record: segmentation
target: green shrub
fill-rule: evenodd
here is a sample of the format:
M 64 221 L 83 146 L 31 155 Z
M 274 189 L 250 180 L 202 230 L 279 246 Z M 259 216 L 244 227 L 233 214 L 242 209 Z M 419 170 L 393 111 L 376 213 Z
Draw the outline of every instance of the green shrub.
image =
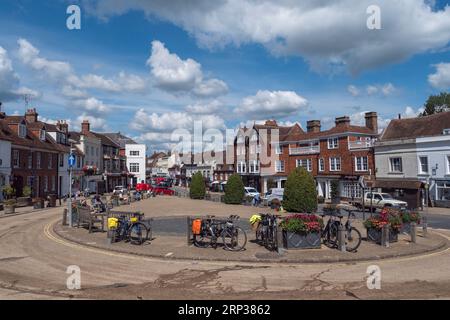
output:
M 9 199 L 13 197 L 14 195 L 15 197 L 16 192 L 15 188 L 14 188 L 10 185 L 8 185 L 4 187 L 2 191 L 5 193 L 7 199 Z
M 205 184 L 203 176 L 200 172 L 196 172 L 192 177 L 190 189 L 190 198 L 193 199 L 204 199 L 206 191 Z
M 330 195 L 332 199 L 340 198 L 339 197 L 340 193 L 339 192 L 339 181 L 337 180 L 332 180 L 331 183 L 331 188 Z
M 289 175 L 285 184 L 282 207 L 289 212 L 304 213 L 311 213 L 317 211 L 317 196 L 316 185 L 312 175 L 303 168 L 297 168 Z
M 29 186 L 25 186 L 22 191 L 23 198 L 24 197 L 30 197 L 32 192 L 31 187 Z
M 230 204 L 241 204 L 244 198 L 244 185 L 241 178 L 238 174 L 234 174 L 229 177 L 229 178 L 225 187 L 225 194 L 224 199 L 225 203 Z

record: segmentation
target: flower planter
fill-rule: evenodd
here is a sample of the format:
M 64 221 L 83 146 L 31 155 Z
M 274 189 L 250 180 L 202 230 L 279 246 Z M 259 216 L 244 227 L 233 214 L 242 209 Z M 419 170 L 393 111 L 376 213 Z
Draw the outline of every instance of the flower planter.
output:
M 36 209 L 42 209 L 46 206 L 45 205 L 44 199 L 35 199 L 33 202 L 33 208 Z
M 368 228 L 367 230 L 366 228 L 367 234 L 367 241 L 372 242 L 379 244 L 381 244 L 382 233 L 381 229 L 372 228 Z M 389 231 L 389 243 L 398 242 L 398 231 L 394 230 L 391 228 Z
M 283 231 L 283 240 L 284 248 L 288 249 L 321 249 L 321 235 L 319 232 L 303 233 L 296 233 L 287 231 Z
M 399 233 L 401 233 L 410 234 L 411 230 L 411 223 L 409 222 L 404 222 L 402 225 L 401 230 L 400 228 Z
M 31 206 L 32 204 L 32 199 L 29 197 L 18 197 L 17 200 L 16 206 L 18 207 L 22 207 Z
M 7 214 L 11 214 L 15 213 L 15 205 L 4 205 L 4 213 Z

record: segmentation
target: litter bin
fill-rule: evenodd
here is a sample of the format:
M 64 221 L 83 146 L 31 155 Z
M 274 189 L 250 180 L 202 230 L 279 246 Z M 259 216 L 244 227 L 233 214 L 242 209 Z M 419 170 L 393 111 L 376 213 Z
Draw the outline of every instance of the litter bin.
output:
M 55 194 L 50 194 L 48 197 L 49 202 L 48 205 L 50 207 L 56 207 L 56 205 L 57 195 Z

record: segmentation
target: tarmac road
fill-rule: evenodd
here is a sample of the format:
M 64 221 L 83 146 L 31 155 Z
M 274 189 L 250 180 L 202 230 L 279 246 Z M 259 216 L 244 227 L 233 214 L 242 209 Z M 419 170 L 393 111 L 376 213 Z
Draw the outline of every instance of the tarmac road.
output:
M 7 299 L 181 299 L 355 299 L 373 299 L 422 298 L 435 299 L 450 298 L 450 249 L 421 256 L 377 261 L 381 271 L 381 289 L 368 290 L 366 285 L 367 269 L 372 263 L 282 265 L 278 264 L 258 264 L 223 262 L 181 261 L 149 258 L 111 252 L 70 243 L 52 233 L 52 224 L 61 217 L 61 208 L 0 219 L 0 299 Z M 67 267 L 75 264 L 81 268 L 81 290 L 67 290 Z M 450 230 L 433 230 L 449 237 Z

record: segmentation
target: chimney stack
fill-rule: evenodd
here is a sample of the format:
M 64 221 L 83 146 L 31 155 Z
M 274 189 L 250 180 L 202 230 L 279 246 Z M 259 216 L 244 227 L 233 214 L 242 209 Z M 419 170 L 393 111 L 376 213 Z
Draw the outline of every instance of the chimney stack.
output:
M 64 120 L 58 120 L 56 125 L 58 129 L 59 130 L 65 133 L 68 133 L 68 125 L 66 121 Z
M 378 132 L 378 120 L 377 113 L 375 112 L 367 112 L 365 115 L 365 117 L 366 127 L 370 129 L 373 132 L 377 134 Z
M 38 113 L 37 113 L 35 108 L 30 108 L 29 110 L 28 108 L 25 114 L 25 119 L 30 123 L 34 123 L 38 121 Z
M 309 120 L 311 121 L 307 121 L 307 132 L 320 132 L 321 130 L 321 124 L 320 120 Z
M 81 132 L 83 134 L 85 134 L 90 132 L 90 125 L 89 120 L 83 120 L 82 124 L 81 125 L 81 129 L 82 127 Z
M 276 121 L 277 120 L 266 120 L 265 125 L 266 126 L 272 126 L 277 127 L 278 125 Z
M 343 117 L 338 117 L 335 119 L 335 123 L 336 127 L 347 126 L 350 124 L 350 118 L 347 116 L 341 116 Z

